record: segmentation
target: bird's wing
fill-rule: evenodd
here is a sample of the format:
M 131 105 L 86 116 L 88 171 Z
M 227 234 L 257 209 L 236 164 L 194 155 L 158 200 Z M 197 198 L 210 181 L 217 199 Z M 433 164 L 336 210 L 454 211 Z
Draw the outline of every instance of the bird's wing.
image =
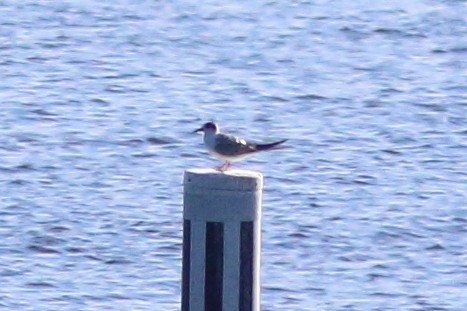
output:
M 230 156 L 235 156 L 242 155 L 256 151 L 255 144 L 247 142 L 245 140 L 235 136 L 219 133 L 216 138 L 216 144 L 215 151 L 221 155 Z

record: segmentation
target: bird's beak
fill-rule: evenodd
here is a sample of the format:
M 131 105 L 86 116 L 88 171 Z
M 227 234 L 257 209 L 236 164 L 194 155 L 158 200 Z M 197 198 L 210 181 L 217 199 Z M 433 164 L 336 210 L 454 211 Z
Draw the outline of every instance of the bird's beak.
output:
M 195 131 L 192 132 L 195 133 L 202 132 L 203 130 L 203 128 L 198 128 L 200 129 L 196 129 Z

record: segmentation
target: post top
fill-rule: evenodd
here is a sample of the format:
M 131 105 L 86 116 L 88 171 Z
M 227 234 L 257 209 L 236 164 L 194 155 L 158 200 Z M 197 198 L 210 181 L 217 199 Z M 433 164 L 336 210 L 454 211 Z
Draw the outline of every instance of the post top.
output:
M 186 188 L 199 189 L 223 190 L 232 191 L 255 191 L 263 188 L 263 177 L 260 172 L 235 169 L 222 172 L 212 169 L 190 169 L 185 171 L 184 178 L 184 184 Z

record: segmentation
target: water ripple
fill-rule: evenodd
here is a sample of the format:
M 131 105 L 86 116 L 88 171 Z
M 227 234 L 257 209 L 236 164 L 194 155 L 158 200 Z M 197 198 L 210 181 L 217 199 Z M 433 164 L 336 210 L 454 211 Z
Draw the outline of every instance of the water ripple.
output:
M 259 1 L 241 3 L 208 1 L 201 5 L 194 2 L 36 2 L 0 2 L 0 90 L 2 143 L 0 147 L 0 261 L 0 276 L 8 286 L 0 291 L 1 310 L 179 310 L 182 208 L 181 180 L 184 168 L 219 165 L 201 149 L 201 138 L 190 133 L 206 120 L 218 120 L 224 128 L 258 141 L 288 137 L 288 148 L 273 154 L 264 154 L 236 166 L 265 172 L 263 235 L 263 310 L 368 310 L 467 310 L 465 301 L 467 198 L 467 134 L 465 45 L 465 2 L 447 0 L 436 3 L 407 1 L 299 2 Z

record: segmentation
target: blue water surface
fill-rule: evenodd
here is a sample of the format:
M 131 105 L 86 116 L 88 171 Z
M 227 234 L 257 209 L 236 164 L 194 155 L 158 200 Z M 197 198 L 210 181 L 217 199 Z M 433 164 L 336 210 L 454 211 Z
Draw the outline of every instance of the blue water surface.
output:
M 185 169 L 220 165 L 203 150 L 200 137 L 190 133 L 207 120 L 217 120 L 224 129 L 257 141 L 289 138 L 288 148 L 233 165 L 265 173 L 263 213 L 262 299 L 263 311 L 340 310 L 433 310 L 467 311 L 467 21 L 467 3 L 459 0 L 329 1 L 152 1 L 146 0 L 62 1 L 0 0 L 0 310 L 136 310 L 180 310 L 182 199 L 182 176 Z

